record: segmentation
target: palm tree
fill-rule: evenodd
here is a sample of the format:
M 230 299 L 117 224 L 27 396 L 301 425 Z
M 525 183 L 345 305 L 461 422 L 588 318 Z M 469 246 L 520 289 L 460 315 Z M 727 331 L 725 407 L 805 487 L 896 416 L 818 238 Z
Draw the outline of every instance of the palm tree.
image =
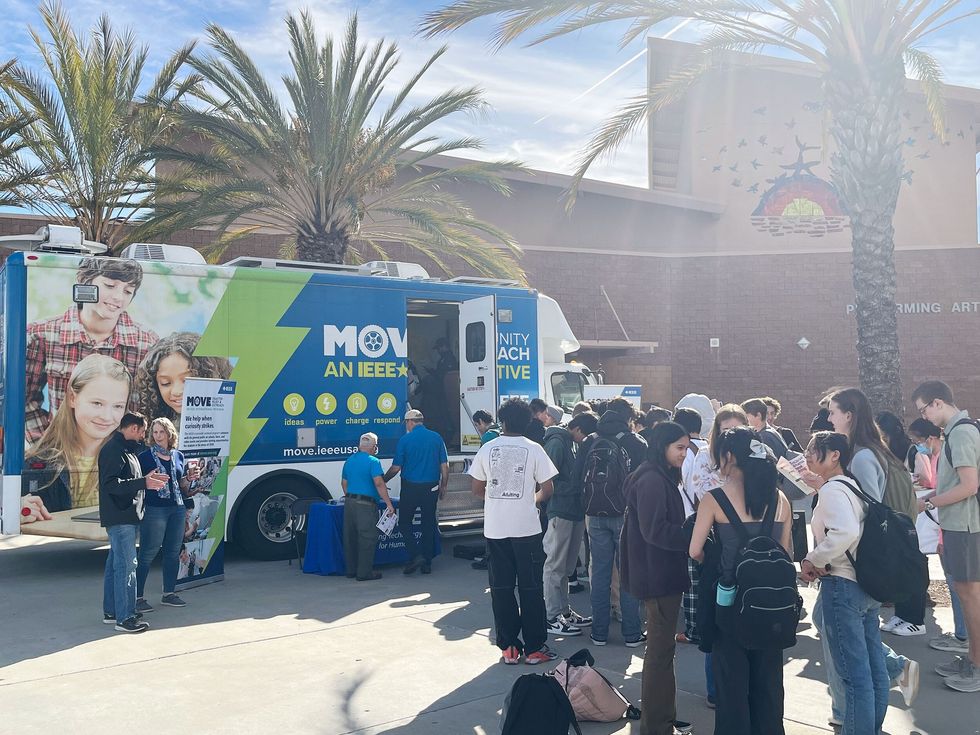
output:
M 25 144 L 19 133 L 31 122 L 30 118 L 13 109 L 4 98 L 0 96 L 0 206 L 21 206 L 25 203 L 24 190 L 40 181 L 43 174 L 39 167 L 29 165 L 21 155 Z M 14 64 L 14 59 L 0 64 L 0 86 Z
M 32 38 L 43 61 L 45 75 L 15 64 L 1 83 L 9 108 L 31 121 L 19 130 L 20 142 L 44 173 L 43 180 L 22 188 L 26 206 L 53 222 L 81 227 L 86 239 L 104 243 L 111 252 L 132 239 L 131 222 L 152 190 L 150 149 L 175 131 L 172 112 L 177 101 L 197 82 L 193 76 L 177 81 L 177 74 L 193 49 L 193 44 L 186 45 L 168 60 L 145 93 L 140 92 L 148 53 L 146 47 L 138 46 L 131 31 L 118 36 L 106 14 L 101 17 L 87 40 L 75 32 L 65 11 L 56 2 L 47 2 L 39 9 L 50 41 L 31 28 Z
M 831 116 L 829 131 L 837 145 L 832 160 L 832 176 L 850 212 L 860 382 L 876 409 L 902 410 L 894 256 L 893 222 L 903 171 L 900 113 L 907 70 L 920 80 L 938 136 L 944 134 L 941 68 L 935 59 L 916 45 L 931 34 L 980 12 L 964 9 L 962 0 L 805 0 L 637 0 L 633 2 L 582 2 L 575 0 L 460 0 L 425 16 L 420 30 L 428 35 L 450 31 L 487 16 L 502 16 L 492 40 L 500 48 L 534 28 L 544 27 L 533 43 L 609 22 L 627 23 L 623 44 L 645 35 L 654 25 L 669 19 L 692 19 L 708 29 L 693 58 L 643 95 L 631 100 L 600 127 L 583 152 L 569 198 L 593 162 L 618 147 L 649 115 L 666 107 L 683 95 L 706 71 L 724 63 L 731 52 L 781 49 L 815 64 L 822 76 L 826 105 Z
M 388 243 L 405 243 L 447 269 L 447 257 L 460 258 L 479 272 L 524 277 L 514 260 L 518 245 L 505 232 L 476 218 L 464 202 L 444 188 L 449 184 L 476 183 L 506 195 L 510 191 L 501 174 L 522 168 L 516 162 L 474 162 L 447 169 L 430 160 L 438 154 L 480 148 L 480 140 L 469 137 L 442 140 L 431 130 L 453 114 L 480 112 L 485 106 L 478 88 L 450 89 L 430 100 L 410 106 L 407 101 L 424 75 L 446 50 L 439 49 L 390 97 L 384 85 L 399 63 L 396 45 L 380 40 L 370 46 L 359 43 L 357 17 L 350 18 L 340 48 L 328 36 L 321 46 L 311 17 L 306 13 L 286 18 L 292 68 L 282 79 L 287 98 L 283 101 L 243 48 L 223 28 L 211 23 L 205 31 L 213 54 L 191 56 L 190 65 L 207 83 L 197 95 L 207 108 L 184 105 L 181 121 L 192 144 L 164 146 L 155 152 L 161 170 L 153 211 L 140 231 L 155 236 L 208 223 L 224 234 L 212 249 L 215 256 L 232 240 L 258 230 L 283 233 L 285 251 L 303 260 L 337 263 L 361 259 L 369 252 L 383 256 Z

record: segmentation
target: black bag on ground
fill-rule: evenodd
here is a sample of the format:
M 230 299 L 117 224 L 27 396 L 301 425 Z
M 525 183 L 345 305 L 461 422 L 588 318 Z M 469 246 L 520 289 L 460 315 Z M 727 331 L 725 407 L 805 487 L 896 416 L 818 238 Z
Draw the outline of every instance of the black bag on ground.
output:
M 625 435 L 621 433 L 614 439 L 596 435 L 585 458 L 582 478 L 586 509 L 586 514 L 592 516 L 619 516 L 624 514 L 626 505 L 623 489 L 628 474 L 629 456 L 617 441 Z
M 792 560 L 780 543 L 771 537 L 778 503 L 778 494 L 767 508 L 759 535 L 751 537 L 725 493 L 719 488 L 710 492 L 718 503 L 739 537 L 740 547 L 736 555 L 734 580 L 723 580 L 729 584 L 733 581 L 737 589 L 733 608 L 734 630 L 735 638 L 743 648 L 751 650 L 785 649 L 796 645 L 796 633 L 799 621 L 800 598 L 797 591 L 796 568 Z
M 526 674 L 519 677 L 514 683 L 504 702 L 501 718 L 501 735 L 567 735 L 569 728 L 573 728 L 577 735 L 582 735 L 570 702 L 562 687 L 553 677 L 539 674 Z
M 455 544 L 453 548 L 453 557 L 471 560 L 485 557 L 487 553 L 486 543 L 481 542 L 475 543 L 463 543 Z
M 868 505 L 861 538 L 858 544 L 856 559 L 849 551 L 846 555 L 855 569 L 858 584 L 868 595 L 880 602 L 902 602 L 921 592 L 923 577 L 928 578 L 928 561 L 920 551 L 914 521 L 903 513 L 895 510 L 864 493 L 857 485 L 849 481 L 839 480 Z

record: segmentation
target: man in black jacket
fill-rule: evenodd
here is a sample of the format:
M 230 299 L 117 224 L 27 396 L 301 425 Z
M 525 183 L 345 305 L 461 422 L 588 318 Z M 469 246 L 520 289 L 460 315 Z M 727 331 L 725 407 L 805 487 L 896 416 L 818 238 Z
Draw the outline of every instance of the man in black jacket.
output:
M 166 486 L 167 476 L 155 471 L 144 477 L 137 458 L 130 450 L 122 433 L 117 431 L 107 441 L 100 451 L 98 458 L 99 482 L 99 508 L 101 525 L 106 529 L 110 546 L 104 572 L 103 623 L 115 625 L 115 630 L 128 633 L 142 633 L 150 626 L 138 619 L 135 609 L 136 604 L 137 532 L 143 513 L 144 494 L 146 489 L 156 490 Z

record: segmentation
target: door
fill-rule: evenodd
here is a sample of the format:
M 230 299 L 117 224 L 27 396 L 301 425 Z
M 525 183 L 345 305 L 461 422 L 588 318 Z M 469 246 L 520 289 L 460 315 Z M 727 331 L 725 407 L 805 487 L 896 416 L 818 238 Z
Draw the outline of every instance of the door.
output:
M 473 424 L 472 415 L 478 410 L 484 410 L 494 417 L 496 412 L 496 320 L 495 297 L 491 295 L 463 302 L 459 309 L 460 379 L 460 446 L 463 453 L 474 453 L 480 448 L 480 435 Z

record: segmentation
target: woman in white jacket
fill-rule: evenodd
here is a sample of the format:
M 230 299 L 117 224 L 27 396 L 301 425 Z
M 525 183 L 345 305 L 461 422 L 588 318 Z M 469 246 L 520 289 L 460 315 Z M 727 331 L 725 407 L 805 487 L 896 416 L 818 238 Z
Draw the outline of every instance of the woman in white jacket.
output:
M 842 735 L 869 735 L 880 731 L 888 705 L 889 680 L 879 630 L 879 604 L 859 587 L 851 560 L 856 556 L 866 514 L 864 503 L 858 496 L 856 480 L 845 469 L 851 458 L 850 441 L 843 433 L 819 432 L 814 434 L 805 453 L 809 469 L 825 481 L 819 490 L 811 524 L 815 546 L 802 563 L 802 577 L 808 581 L 822 580 L 817 604 L 821 614 L 814 617 L 820 621 L 819 631 L 832 658 L 833 668 L 843 685 L 845 703 L 842 719 Z

